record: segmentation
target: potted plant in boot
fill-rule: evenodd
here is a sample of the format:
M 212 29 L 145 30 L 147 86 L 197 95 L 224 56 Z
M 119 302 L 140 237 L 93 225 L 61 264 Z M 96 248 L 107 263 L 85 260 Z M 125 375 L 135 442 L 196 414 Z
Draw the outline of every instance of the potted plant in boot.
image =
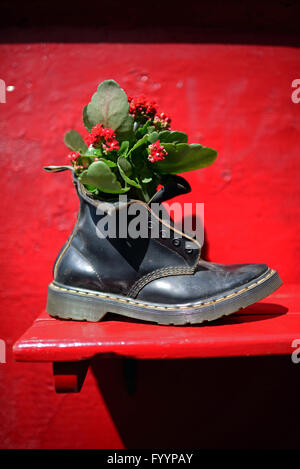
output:
M 185 133 L 171 129 L 171 120 L 151 102 L 144 98 L 133 98 L 128 96 L 114 80 L 101 82 L 88 105 L 83 108 L 83 122 L 88 132 L 84 137 L 72 129 L 65 136 L 65 143 L 71 151 L 69 157 L 70 165 L 45 167 L 49 172 L 59 172 L 70 168 L 80 203 L 77 221 L 72 232 L 55 261 L 53 281 L 48 288 L 47 312 L 52 316 L 77 320 L 100 321 L 108 312 L 155 323 L 181 325 L 210 321 L 235 312 L 267 296 L 279 287 L 282 283 L 276 271 L 263 264 L 222 265 L 205 261 L 201 257 L 201 244 L 195 237 L 178 229 L 166 215 L 160 203 L 191 190 L 190 186 L 179 174 L 208 166 L 215 161 L 217 154 L 215 150 L 196 144 L 188 144 L 188 137 Z

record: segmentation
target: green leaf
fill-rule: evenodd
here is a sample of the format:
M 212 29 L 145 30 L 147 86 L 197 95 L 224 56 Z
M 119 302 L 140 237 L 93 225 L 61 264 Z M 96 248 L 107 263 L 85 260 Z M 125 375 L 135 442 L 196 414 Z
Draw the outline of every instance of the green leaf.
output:
M 140 138 L 144 136 L 145 134 L 149 134 L 154 131 L 155 131 L 155 127 L 151 125 L 153 121 L 149 120 L 141 127 L 137 128 L 136 133 L 136 134 L 140 136 Z M 135 124 L 136 125 L 137 125 L 136 121 Z
M 120 173 L 125 182 L 126 182 L 130 185 L 136 187 L 140 189 L 141 188 L 140 184 L 130 177 L 132 173 L 132 167 L 128 160 L 127 159 L 123 157 L 119 157 L 117 162 Z
M 117 165 L 114 161 L 110 160 L 100 157 L 98 157 L 99 162 L 100 161 L 102 161 L 109 167 L 117 167 Z M 81 159 L 84 164 L 86 158 L 86 160 L 89 160 L 86 162 L 90 162 L 92 160 L 94 163 L 94 159 L 96 155 L 90 154 L 83 154 L 85 155 L 81 155 Z
M 166 131 L 159 132 L 158 137 L 161 143 L 187 143 L 188 141 L 188 137 L 185 133 L 177 131 L 170 131 L 164 130 Z
M 97 148 L 94 148 L 92 145 L 91 150 L 91 154 L 95 155 L 93 156 L 102 157 L 103 155 L 103 149 L 101 147 Z M 89 148 L 90 150 L 90 147 Z
M 133 125 L 133 116 L 129 114 L 129 107 L 128 98 L 126 94 L 114 80 L 106 80 L 99 85 L 96 92 L 92 97 L 90 102 L 87 107 L 86 114 L 90 123 L 94 126 L 100 122 L 105 128 L 112 128 L 117 133 L 122 136 L 132 133 Z
M 86 185 L 86 187 L 90 193 L 97 195 L 98 195 L 99 191 L 96 187 L 88 185 Z
M 149 134 L 154 132 L 155 130 L 156 132 L 155 126 L 149 126 L 147 129 L 147 133 Z
M 79 177 L 80 182 L 84 184 L 93 186 L 99 189 L 103 192 L 108 193 L 119 194 L 127 192 L 131 187 L 127 187 L 123 188 L 118 180 L 116 176 L 107 165 L 104 161 L 99 161 L 91 164 L 87 170 L 82 173 Z
M 145 156 L 139 152 L 137 151 L 138 152 L 133 152 L 130 157 L 130 160 L 135 170 L 135 174 L 139 174 L 145 163 L 146 154 Z
M 86 156 L 81 155 L 81 164 L 85 166 L 89 166 L 89 165 L 93 160 L 94 162 L 94 158 L 88 155 Z
M 125 157 L 128 151 L 129 145 L 129 141 L 123 141 L 120 146 L 120 148 L 118 152 L 119 155 L 120 153 L 120 155 Z
M 89 122 L 88 114 L 87 113 L 87 109 L 88 105 L 84 106 L 83 111 L 83 122 L 87 130 L 92 130 L 90 129 L 94 126 Z
M 142 146 L 144 144 L 148 142 L 148 135 L 145 135 L 144 137 L 138 140 L 135 144 L 130 150 L 128 154 L 129 155 L 138 148 Z
M 141 180 L 143 184 L 147 184 L 151 182 L 153 178 L 153 174 L 152 172 L 146 164 L 141 171 L 140 174 L 140 180 Z
M 94 157 L 98 156 L 102 156 L 102 150 L 99 148 L 95 148 L 91 145 L 90 145 L 87 150 L 86 152 L 85 150 L 84 156 L 94 156 Z
M 108 167 L 117 167 L 117 165 L 114 161 L 103 158 L 99 158 L 99 161 L 101 161 L 105 163 Z
M 153 132 L 148 135 L 147 134 L 148 140 L 148 142 L 151 144 L 155 143 L 159 138 L 159 133 L 157 131 L 153 131 Z
M 164 160 L 153 164 L 158 171 L 163 174 L 176 174 L 194 170 L 208 166 L 214 162 L 217 156 L 217 151 L 199 144 L 189 144 L 181 143 L 177 144 L 167 143 L 163 145 L 168 154 L 166 155 Z
M 82 153 L 86 152 L 88 148 L 80 134 L 76 131 L 74 130 L 70 130 L 65 134 L 64 138 L 64 142 L 68 148 L 76 152 Z

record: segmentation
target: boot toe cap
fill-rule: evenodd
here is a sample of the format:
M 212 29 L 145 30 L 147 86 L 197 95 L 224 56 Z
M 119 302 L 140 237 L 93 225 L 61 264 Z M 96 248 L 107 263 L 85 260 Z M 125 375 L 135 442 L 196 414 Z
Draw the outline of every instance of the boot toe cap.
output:
M 137 299 L 151 302 L 169 304 L 185 304 L 193 302 L 197 302 L 208 298 L 217 297 L 223 294 L 228 294 L 231 290 L 242 288 L 242 286 L 260 277 L 268 270 L 268 266 L 264 264 L 240 264 L 225 266 L 219 264 L 207 263 L 206 268 L 199 269 L 192 275 L 175 275 L 154 280 L 145 285 L 137 295 Z

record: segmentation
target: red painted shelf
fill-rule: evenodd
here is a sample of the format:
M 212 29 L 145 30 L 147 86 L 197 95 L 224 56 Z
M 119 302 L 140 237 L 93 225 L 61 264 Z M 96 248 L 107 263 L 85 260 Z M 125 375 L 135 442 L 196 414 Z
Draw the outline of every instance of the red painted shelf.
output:
M 292 345 L 293 340 L 300 339 L 300 285 L 283 285 L 278 291 L 264 300 L 224 319 L 198 326 L 162 326 L 123 319 L 115 316 L 98 323 L 79 322 L 54 319 L 44 312 L 35 320 L 33 324 L 15 344 L 13 350 L 15 360 L 37 362 L 69 362 L 89 359 L 98 354 L 111 354 L 139 359 L 159 359 L 242 356 L 290 354 L 293 350 Z

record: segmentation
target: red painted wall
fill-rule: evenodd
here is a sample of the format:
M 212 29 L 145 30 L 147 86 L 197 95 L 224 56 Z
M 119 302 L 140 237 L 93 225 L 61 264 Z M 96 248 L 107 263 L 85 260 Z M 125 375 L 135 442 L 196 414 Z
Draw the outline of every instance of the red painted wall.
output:
M 205 202 L 206 253 L 210 260 L 227 263 L 248 262 L 264 262 L 278 270 L 284 282 L 297 283 L 300 277 L 299 256 L 300 252 L 299 155 L 300 141 L 299 126 L 300 106 L 291 102 L 292 81 L 299 76 L 300 49 L 284 46 L 197 44 L 27 44 L 0 45 L 0 78 L 16 88 L 6 95 L 6 104 L 0 104 L 1 196 L 0 248 L 1 252 L 0 291 L 1 312 L 0 337 L 7 342 L 7 364 L 0 364 L 0 446 L 14 448 L 60 447 L 118 447 L 134 445 L 134 428 L 129 433 L 116 426 L 94 376 L 90 372 L 81 395 L 55 395 L 49 365 L 13 364 L 10 347 L 45 306 L 47 285 L 51 281 L 52 265 L 58 252 L 71 230 L 76 216 L 77 202 L 69 174 L 50 175 L 42 172 L 42 166 L 48 164 L 64 164 L 68 152 L 63 143 L 63 134 L 72 127 L 82 132 L 81 112 L 99 82 L 112 77 L 130 94 L 145 94 L 159 102 L 162 109 L 172 117 L 173 127 L 188 133 L 192 142 L 199 142 L 217 149 L 219 153 L 216 163 L 206 169 L 186 175 L 193 188 L 192 194 L 182 197 L 181 201 Z M 124 423 L 132 411 L 136 417 L 135 424 L 140 425 L 129 397 L 126 410 L 120 410 Z M 148 364 L 143 371 L 144 380 L 139 393 L 141 406 L 148 370 L 152 365 Z M 116 369 L 119 365 L 114 363 L 111 370 L 105 370 L 119 387 Z M 156 364 L 162 380 L 164 365 Z M 137 443 L 146 446 L 140 435 Z M 153 436 L 152 443 L 162 444 Z

